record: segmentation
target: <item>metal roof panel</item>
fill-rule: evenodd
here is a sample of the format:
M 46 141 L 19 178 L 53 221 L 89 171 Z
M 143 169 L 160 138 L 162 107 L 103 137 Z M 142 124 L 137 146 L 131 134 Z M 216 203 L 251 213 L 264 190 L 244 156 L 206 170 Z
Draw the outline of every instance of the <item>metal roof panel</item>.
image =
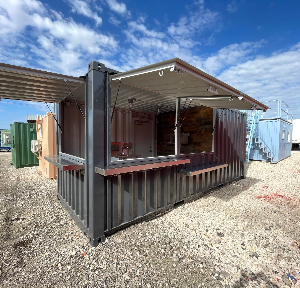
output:
M 75 90 L 80 85 L 85 82 L 82 78 L 70 76 L 39 70 L 1 63 L 0 64 L 0 97 L 4 99 L 19 100 L 28 101 L 47 102 L 51 103 L 55 102 L 59 102 L 66 98 L 69 94 L 69 90 L 65 83 L 66 80 L 71 90 Z
M 128 98 L 132 97 L 137 100 L 131 106 L 137 105 L 139 101 L 140 106 L 142 101 L 147 102 L 147 107 L 152 101 L 152 107 L 150 112 L 156 111 L 158 106 L 167 105 L 175 108 L 176 98 L 180 97 L 192 100 L 194 106 L 203 105 L 214 108 L 243 109 L 247 110 L 253 108 L 264 110 L 269 108 L 260 102 L 229 85 L 206 73 L 182 60 L 178 58 L 174 58 L 166 61 L 161 62 L 144 67 L 117 74 L 112 76 L 112 100 L 117 92 L 118 82 L 122 82 L 121 88 L 119 92 L 119 96 L 118 103 L 120 107 L 128 107 Z M 219 92 L 216 95 L 207 89 L 211 86 Z M 143 93 L 137 91 L 143 89 Z M 209 97 L 209 99 L 203 99 Z

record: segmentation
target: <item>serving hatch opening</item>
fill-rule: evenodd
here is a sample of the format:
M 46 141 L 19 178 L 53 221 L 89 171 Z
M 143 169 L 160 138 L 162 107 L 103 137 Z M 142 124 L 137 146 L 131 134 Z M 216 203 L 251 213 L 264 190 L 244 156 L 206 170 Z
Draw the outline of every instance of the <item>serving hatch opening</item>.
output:
M 177 58 L 125 72 L 113 75 L 111 85 L 111 96 L 112 110 L 117 112 L 112 113 L 114 118 L 112 122 L 112 143 L 119 143 L 130 142 L 132 147 L 127 155 L 131 158 L 164 156 L 178 154 L 175 146 L 177 139 L 175 135 L 177 125 L 175 119 L 177 112 L 180 123 L 180 154 L 198 153 L 204 151 L 213 151 L 213 109 L 237 109 L 241 110 L 260 109 L 265 110 L 267 107 L 249 96 L 179 59 Z M 125 159 L 126 155 L 120 149 L 116 152 L 112 152 L 112 160 Z M 180 105 L 176 111 L 176 103 L 180 98 Z

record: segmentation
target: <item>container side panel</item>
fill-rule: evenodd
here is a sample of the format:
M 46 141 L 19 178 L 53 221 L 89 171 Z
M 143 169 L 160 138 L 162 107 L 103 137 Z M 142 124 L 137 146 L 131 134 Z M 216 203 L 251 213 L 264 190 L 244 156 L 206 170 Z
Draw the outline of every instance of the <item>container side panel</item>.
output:
M 82 223 L 87 223 L 87 214 L 84 212 L 87 206 L 84 196 L 84 187 L 85 175 L 79 171 L 63 171 L 59 169 L 58 171 L 59 175 L 59 183 L 58 187 L 59 191 L 58 196 L 67 204 L 74 215 L 77 215 L 79 221 L 84 222 Z
M 214 147 L 218 147 L 215 151 L 217 160 L 219 162 L 228 164 L 228 168 L 224 168 L 218 173 L 220 174 L 215 174 L 213 178 L 208 177 L 206 185 L 212 185 L 212 187 L 231 181 L 244 175 L 244 169 L 241 168 L 244 167 L 245 159 L 246 139 L 245 135 L 246 131 L 246 118 L 244 114 L 238 111 L 232 110 L 225 110 L 222 114 L 222 110 L 218 109 L 216 111 L 216 119 L 217 125 L 215 131 L 218 135 L 214 135 Z M 219 177 L 219 181 L 215 180 Z M 209 183 L 210 179 L 213 183 Z
M 281 134 L 280 137 L 282 134 L 284 129 L 285 133 L 285 137 L 283 140 L 281 136 L 279 139 L 279 145 L 278 150 L 279 148 L 278 155 L 278 161 L 280 161 L 290 156 L 291 156 L 292 142 L 292 138 L 293 126 L 292 124 L 282 120 L 280 120 L 280 126 L 279 124 L 280 130 L 279 134 Z
M 291 150 L 292 144 L 291 140 L 292 134 L 292 124 L 279 118 L 278 119 L 260 120 L 258 126 L 258 132 L 257 136 L 253 141 L 251 150 L 250 155 L 250 159 L 254 160 L 269 161 L 272 163 L 276 163 L 282 160 L 291 155 Z
M 62 148 L 64 153 L 68 154 L 82 158 L 85 158 L 85 129 L 84 124 L 85 126 L 85 121 L 78 108 L 75 104 L 76 103 L 68 102 L 64 103 L 63 110 L 63 122 L 64 128 L 63 132 L 64 136 L 63 139 L 64 143 Z M 80 108 L 83 109 L 83 106 Z

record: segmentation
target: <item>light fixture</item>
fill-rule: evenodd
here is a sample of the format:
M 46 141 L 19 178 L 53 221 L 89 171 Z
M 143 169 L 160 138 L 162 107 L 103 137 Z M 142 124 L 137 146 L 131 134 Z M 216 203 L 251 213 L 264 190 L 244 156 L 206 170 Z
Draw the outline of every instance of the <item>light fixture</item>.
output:
M 131 110 L 133 102 L 137 100 L 134 98 L 128 98 L 129 107 Z
M 243 100 L 243 96 L 238 96 L 239 101 L 240 100 Z
M 191 100 L 228 100 L 232 101 L 233 100 L 233 97 L 231 96 L 220 96 L 214 97 L 216 96 L 208 97 L 204 97 L 198 96 L 197 98 L 197 96 L 194 98 L 188 98 Z M 230 100 L 231 98 L 232 100 Z
M 207 91 L 212 93 L 218 95 L 218 93 L 217 88 L 213 87 L 214 86 L 209 86 L 209 89 L 208 87 Z

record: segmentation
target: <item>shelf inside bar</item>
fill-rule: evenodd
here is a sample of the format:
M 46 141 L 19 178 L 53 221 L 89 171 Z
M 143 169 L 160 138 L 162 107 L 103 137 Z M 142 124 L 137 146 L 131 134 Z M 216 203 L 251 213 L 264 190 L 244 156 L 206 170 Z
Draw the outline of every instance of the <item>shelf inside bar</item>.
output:
M 81 170 L 85 168 L 85 164 L 68 157 L 60 155 L 53 155 L 49 156 L 44 156 L 44 159 L 55 166 L 59 169 L 63 171 L 76 170 Z
M 201 165 L 201 166 L 185 168 L 180 170 L 179 172 L 181 175 L 182 176 L 192 176 L 215 170 L 227 167 L 229 165 L 225 163 L 210 163 L 212 164 Z
M 116 161 L 112 161 L 108 169 L 104 169 L 97 167 L 95 169 L 96 173 L 105 176 L 109 176 L 121 174 L 126 173 L 131 173 L 137 171 L 143 171 L 152 169 L 156 169 L 171 166 L 175 166 L 183 164 L 187 164 L 190 163 L 190 159 L 177 158 L 170 156 L 164 157 L 151 157 L 145 158 L 129 159 Z

